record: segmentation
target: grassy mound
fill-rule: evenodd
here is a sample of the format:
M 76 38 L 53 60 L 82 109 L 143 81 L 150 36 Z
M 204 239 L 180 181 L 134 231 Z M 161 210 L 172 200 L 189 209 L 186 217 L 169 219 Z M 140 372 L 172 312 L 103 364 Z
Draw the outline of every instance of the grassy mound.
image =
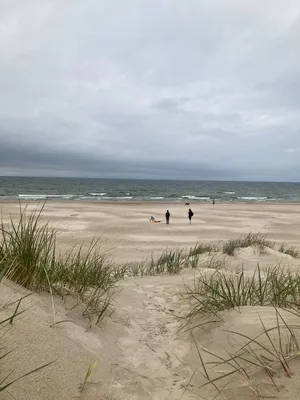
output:
M 275 247 L 273 243 L 266 239 L 266 235 L 264 235 L 260 233 L 249 233 L 248 235 L 235 239 L 231 239 L 227 241 L 223 244 L 222 250 L 224 254 L 226 254 L 230 256 L 234 256 L 235 252 L 236 249 L 249 247 L 252 246 L 256 247 L 261 252 L 267 247 L 271 248 Z
M 95 319 L 99 322 L 108 308 L 113 298 L 113 290 L 120 277 L 112 273 L 111 264 L 99 250 L 97 241 L 92 242 L 89 248 L 84 252 L 82 246 L 75 247 L 65 255 L 57 254 L 56 248 L 57 232 L 46 223 L 41 222 L 42 208 L 28 214 L 26 208 L 20 212 L 20 217 L 18 221 L 11 220 L 6 226 L 2 221 L 0 229 L 0 274 L 30 290 L 39 291 L 46 290 L 61 296 L 70 295 L 84 305 L 84 315 Z
M 262 272 L 259 264 L 251 277 L 246 275 L 243 268 L 233 273 L 229 273 L 222 271 L 217 271 L 212 274 L 201 274 L 195 281 L 193 287 L 186 286 L 186 291 L 185 295 L 190 299 L 192 306 L 187 319 L 189 319 L 210 314 L 214 315 L 221 311 L 228 310 L 245 306 L 264 306 L 269 305 L 284 308 L 299 308 L 300 304 L 300 275 L 298 271 L 295 275 L 288 270 L 278 266 L 274 268 L 269 267 Z

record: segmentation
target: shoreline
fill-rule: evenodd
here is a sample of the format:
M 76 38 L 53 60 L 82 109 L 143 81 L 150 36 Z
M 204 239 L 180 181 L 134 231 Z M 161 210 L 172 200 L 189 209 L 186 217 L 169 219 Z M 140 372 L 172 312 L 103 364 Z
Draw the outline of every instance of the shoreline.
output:
M 47 199 L 35 200 L 26 200 L 20 199 L 2 200 L 0 199 L 0 204 L 35 204 L 39 205 L 44 204 L 85 204 L 90 205 L 94 204 L 101 205 L 130 205 L 128 206 L 137 205 L 170 205 L 170 204 L 177 205 L 181 205 L 185 206 L 184 201 L 180 202 L 170 201 L 138 201 L 122 201 L 118 200 L 114 201 L 82 200 L 51 200 Z M 274 205 L 281 206 L 299 206 L 300 202 L 283 202 L 269 201 L 237 202 L 222 202 L 216 201 L 214 207 L 217 207 L 218 205 L 227 206 L 249 205 L 253 206 L 260 205 L 266 205 L 270 206 Z M 201 205 L 212 206 L 212 201 L 202 202 L 189 202 L 189 206 L 196 206 Z

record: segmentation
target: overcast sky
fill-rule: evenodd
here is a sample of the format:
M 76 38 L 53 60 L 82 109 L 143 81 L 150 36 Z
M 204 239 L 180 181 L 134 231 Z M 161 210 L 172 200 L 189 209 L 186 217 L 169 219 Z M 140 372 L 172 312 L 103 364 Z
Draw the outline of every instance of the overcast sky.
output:
M 0 175 L 75 176 L 110 177 L 266 180 L 299 181 L 300 173 L 300 0 L 13 0 L 0 0 Z

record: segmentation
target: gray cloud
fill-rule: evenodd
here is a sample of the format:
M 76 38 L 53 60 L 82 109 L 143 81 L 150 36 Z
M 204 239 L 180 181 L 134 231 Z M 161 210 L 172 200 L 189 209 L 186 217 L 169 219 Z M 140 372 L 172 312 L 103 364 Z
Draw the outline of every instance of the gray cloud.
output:
M 179 1 L 114 0 L 110 2 L 69 0 L 29 0 L 22 2 L 12 0 L 1 3 L 0 27 L 0 174 L 125 177 L 216 179 L 299 180 L 300 112 L 300 5 L 298 0 L 287 0 L 284 4 L 279 0 L 213 0 L 209 2 L 198 0 Z

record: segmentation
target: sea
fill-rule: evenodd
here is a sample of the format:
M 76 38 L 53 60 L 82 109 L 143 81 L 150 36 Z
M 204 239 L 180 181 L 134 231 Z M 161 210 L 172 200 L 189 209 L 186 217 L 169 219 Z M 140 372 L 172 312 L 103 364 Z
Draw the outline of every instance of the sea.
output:
M 14 200 L 49 201 L 85 201 L 108 202 L 191 202 L 207 203 L 215 199 L 216 202 L 229 203 L 300 203 L 300 183 L 252 182 L 201 181 L 179 180 L 150 180 L 116 179 L 72 178 L 10 177 L 0 177 L 0 201 Z

